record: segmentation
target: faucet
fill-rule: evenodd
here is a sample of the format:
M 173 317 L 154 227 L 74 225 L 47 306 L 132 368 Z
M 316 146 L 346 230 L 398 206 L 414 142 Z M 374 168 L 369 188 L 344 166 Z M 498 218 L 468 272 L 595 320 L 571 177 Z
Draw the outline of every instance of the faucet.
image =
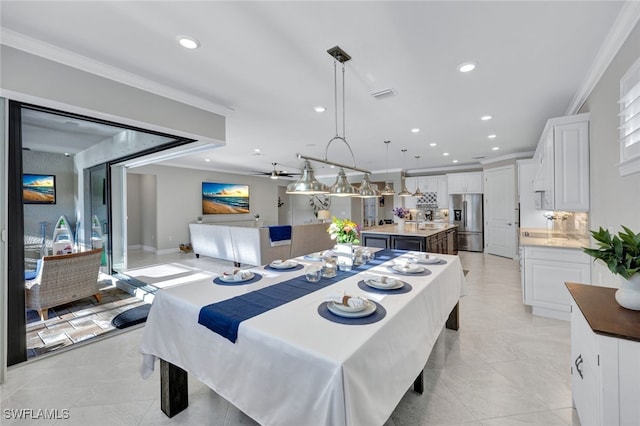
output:
M 418 210 L 416 214 L 416 220 L 418 223 L 427 221 L 427 216 L 424 210 Z

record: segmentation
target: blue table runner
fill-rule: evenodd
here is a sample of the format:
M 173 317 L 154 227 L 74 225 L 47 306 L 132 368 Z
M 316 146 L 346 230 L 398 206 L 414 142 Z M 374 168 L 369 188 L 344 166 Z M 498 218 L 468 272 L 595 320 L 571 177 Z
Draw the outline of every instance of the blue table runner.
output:
M 245 320 L 261 314 L 294 300 L 338 282 L 352 275 L 372 268 L 406 253 L 406 251 L 385 249 L 377 252 L 374 260 L 366 264 L 355 267 L 350 271 L 338 271 L 334 278 L 323 278 L 317 283 L 307 282 L 304 276 L 299 276 L 277 284 L 219 302 L 202 307 L 199 313 L 198 323 L 217 333 L 235 343 L 240 323 Z

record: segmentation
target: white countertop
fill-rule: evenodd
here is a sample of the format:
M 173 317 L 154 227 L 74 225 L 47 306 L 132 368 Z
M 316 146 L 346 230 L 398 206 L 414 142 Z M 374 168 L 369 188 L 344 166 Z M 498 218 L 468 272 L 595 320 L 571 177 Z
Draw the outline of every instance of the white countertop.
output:
M 585 236 L 577 237 L 575 235 L 565 234 L 560 232 L 548 231 L 546 229 L 530 228 L 521 228 L 519 241 L 521 246 L 538 246 L 564 248 L 582 249 L 584 247 L 590 247 L 590 243 L 589 238 Z

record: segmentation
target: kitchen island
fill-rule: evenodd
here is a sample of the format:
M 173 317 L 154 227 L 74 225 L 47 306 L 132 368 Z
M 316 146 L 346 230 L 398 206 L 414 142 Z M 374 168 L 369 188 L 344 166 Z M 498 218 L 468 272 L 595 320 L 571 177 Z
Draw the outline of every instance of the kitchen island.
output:
M 457 247 L 457 226 L 446 223 L 434 222 L 411 222 L 407 221 L 401 224 L 391 224 L 364 228 L 361 232 L 361 236 L 362 246 L 419 251 L 456 255 L 458 250 Z

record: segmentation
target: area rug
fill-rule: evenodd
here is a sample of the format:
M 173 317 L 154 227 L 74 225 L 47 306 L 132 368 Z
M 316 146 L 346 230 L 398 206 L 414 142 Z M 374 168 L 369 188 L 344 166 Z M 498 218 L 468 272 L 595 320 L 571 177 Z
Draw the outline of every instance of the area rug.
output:
M 133 308 L 132 308 L 119 314 L 112 319 L 112 325 L 119 329 L 123 329 L 135 325 L 146 322 L 147 317 L 151 306 L 151 304 L 146 304 Z

